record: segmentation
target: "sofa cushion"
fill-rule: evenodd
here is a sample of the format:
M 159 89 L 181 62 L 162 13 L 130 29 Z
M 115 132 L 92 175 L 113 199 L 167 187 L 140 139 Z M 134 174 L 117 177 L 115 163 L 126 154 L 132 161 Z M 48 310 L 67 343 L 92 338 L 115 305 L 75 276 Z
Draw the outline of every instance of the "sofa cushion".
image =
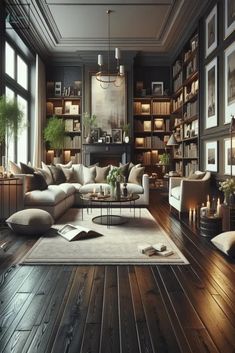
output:
M 42 205 L 47 206 L 53 206 L 55 205 L 66 198 L 66 193 L 57 185 L 49 185 L 48 188 L 42 191 L 40 190 L 34 190 L 26 193 L 24 198 L 24 202 L 26 206 L 38 206 Z
M 110 170 L 110 165 L 106 166 L 108 167 L 102 167 L 96 166 L 96 171 L 95 182 L 98 183 L 105 183 L 106 181 L 107 176 Z
M 88 184 L 82 185 L 80 189 L 79 190 L 79 191 L 81 194 L 90 193 L 94 191 L 99 192 L 100 188 L 101 185 L 104 191 L 105 188 L 108 188 L 108 190 L 110 186 L 106 183 L 98 183 L 100 184 L 95 183 L 92 183 Z
M 22 234 L 31 234 L 40 235 L 44 233 L 53 225 L 54 221 L 51 215 L 47 212 L 43 210 L 39 209 L 27 209 L 15 213 L 9 217 L 6 221 L 8 225 L 14 232 Z
M 67 167 L 62 167 L 61 165 L 60 169 L 61 168 L 65 176 L 67 182 L 71 182 L 76 181 L 75 176 L 74 169 L 72 166 L 71 168 Z
M 72 166 L 72 161 L 70 161 L 66 164 L 58 163 L 55 164 L 57 168 L 58 167 L 67 168 L 71 168 Z
M 94 183 L 95 182 L 96 170 L 96 166 L 92 167 L 87 167 L 83 166 L 83 182 L 84 186 L 86 184 Z
M 36 173 L 37 172 L 40 172 L 43 176 L 47 184 L 48 185 L 54 184 L 53 183 L 53 181 L 51 173 L 49 169 L 50 168 L 45 169 L 41 168 L 35 168 Z
M 47 189 L 48 186 L 44 177 L 40 172 L 35 172 L 32 174 L 26 174 L 25 177 L 25 192 L 28 192 L 34 190 L 43 190 Z
M 141 185 L 142 181 L 142 179 L 144 172 L 145 168 L 143 167 L 133 167 L 130 171 L 128 179 L 128 183 L 132 183 Z
M 175 199 L 180 200 L 181 187 L 179 186 L 172 188 L 171 191 L 171 197 L 172 195 Z
M 57 185 L 65 182 L 66 180 L 65 176 L 61 168 L 57 167 L 53 165 L 51 165 L 47 167 L 50 169 L 52 175 L 53 181 L 53 183 Z
M 12 161 L 9 161 L 9 167 L 10 171 L 14 174 L 21 174 L 22 172 L 21 167 L 19 165 Z
M 190 173 L 188 177 L 189 180 L 199 180 L 203 179 L 206 173 L 204 172 L 199 172 L 201 173 L 194 172 L 196 173 Z
M 70 195 L 71 195 L 75 192 L 75 188 L 72 184 L 68 183 L 63 183 L 58 186 L 65 192 L 67 196 Z
M 119 169 L 124 178 L 127 178 L 125 179 L 127 182 L 128 178 L 130 169 L 129 171 L 129 169 L 130 163 L 124 164 L 120 163 L 119 165 Z
M 74 175 L 74 182 L 81 184 L 83 184 L 83 165 L 81 164 L 75 164 L 73 165 Z
M 51 171 L 49 168 L 50 167 L 43 162 L 41 162 L 42 168 L 47 174 L 47 178 L 45 178 L 47 182 L 48 186 L 49 185 L 53 184 L 53 179 Z
M 21 168 L 21 172 L 24 174 L 33 174 L 35 171 L 36 170 L 32 167 L 24 163 L 20 162 Z
M 227 255 L 231 256 L 231 257 L 235 258 L 235 231 L 227 231 L 229 232 L 224 232 L 211 239 L 211 242 L 221 251 Z

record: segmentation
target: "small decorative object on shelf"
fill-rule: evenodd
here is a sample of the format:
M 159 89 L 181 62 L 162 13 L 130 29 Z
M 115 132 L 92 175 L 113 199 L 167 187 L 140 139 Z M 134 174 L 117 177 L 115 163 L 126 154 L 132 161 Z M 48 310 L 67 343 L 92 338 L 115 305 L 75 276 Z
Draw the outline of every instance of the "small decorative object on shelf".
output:
M 128 196 L 128 193 L 127 184 L 128 183 L 124 182 L 123 187 L 123 196 L 126 197 Z

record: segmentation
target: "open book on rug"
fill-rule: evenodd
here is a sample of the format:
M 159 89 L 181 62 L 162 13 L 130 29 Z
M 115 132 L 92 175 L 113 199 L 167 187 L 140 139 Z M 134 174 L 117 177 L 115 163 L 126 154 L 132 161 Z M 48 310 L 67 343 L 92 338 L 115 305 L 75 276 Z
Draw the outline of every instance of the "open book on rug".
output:
M 67 224 L 58 230 L 58 234 L 65 238 L 66 240 L 71 241 L 79 240 L 83 240 L 96 237 L 98 237 L 104 235 L 88 228 L 80 226 L 76 226 L 69 224 Z

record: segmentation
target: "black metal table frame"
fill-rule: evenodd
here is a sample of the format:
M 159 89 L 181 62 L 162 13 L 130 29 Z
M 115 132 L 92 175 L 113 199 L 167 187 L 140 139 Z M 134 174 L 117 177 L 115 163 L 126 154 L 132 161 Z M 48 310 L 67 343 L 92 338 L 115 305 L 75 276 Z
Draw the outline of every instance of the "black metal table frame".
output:
M 105 207 L 100 207 L 101 213 L 100 215 L 92 218 L 92 221 L 97 224 L 103 225 L 107 225 L 107 228 L 109 228 L 113 225 L 120 225 L 125 223 L 128 222 L 129 218 L 122 216 L 121 213 L 122 208 L 121 206 L 124 202 L 125 203 L 129 202 L 130 210 L 134 209 L 133 210 L 133 218 L 136 218 L 136 206 L 135 201 L 139 199 L 139 195 L 135 195 L 135 199 L 128 198 L 126 199 L 124 198 L 120 200 L 114 200 L 89 198 L 85 198 L 81 197 L 83 203 L 84 201 L 88 202 L 87 207 L 87 214 L 92 214 L 92 210 L 94 203 L 98 204 L 98 206 L 105 205 Z M 113 214 L 112 211 L 114 207 L 113 206 L 114 204 L 119 205 L 119 207 L 115 207 L 120 209 L 120 215 Z M 83 219 L 83 215 L 84 203 L 82 206 L 82 221 Z M 139 217 L 141 217 L 141 209 L 139 206 Z M 106 214 L 103 214 L 103 209 L 106 209 Z

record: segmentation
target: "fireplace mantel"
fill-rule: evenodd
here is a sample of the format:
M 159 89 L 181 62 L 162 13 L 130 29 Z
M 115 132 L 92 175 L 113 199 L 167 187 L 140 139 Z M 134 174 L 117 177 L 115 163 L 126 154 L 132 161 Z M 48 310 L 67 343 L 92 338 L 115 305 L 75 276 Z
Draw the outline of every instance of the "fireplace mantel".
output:
M 131 161 L 131 144 L 127 144 L 125 143 L 121 144 L 115 143 L 107 143 L 109 144 L 101 143 L 93 143 L 91 144 L 83 144 L 83 151 L 84 161 L 85 165 L 90 165 L 101 161 L 105 158 L 111 158 L 115 159 L 117 166 L 120 162 L 124 164 Z

